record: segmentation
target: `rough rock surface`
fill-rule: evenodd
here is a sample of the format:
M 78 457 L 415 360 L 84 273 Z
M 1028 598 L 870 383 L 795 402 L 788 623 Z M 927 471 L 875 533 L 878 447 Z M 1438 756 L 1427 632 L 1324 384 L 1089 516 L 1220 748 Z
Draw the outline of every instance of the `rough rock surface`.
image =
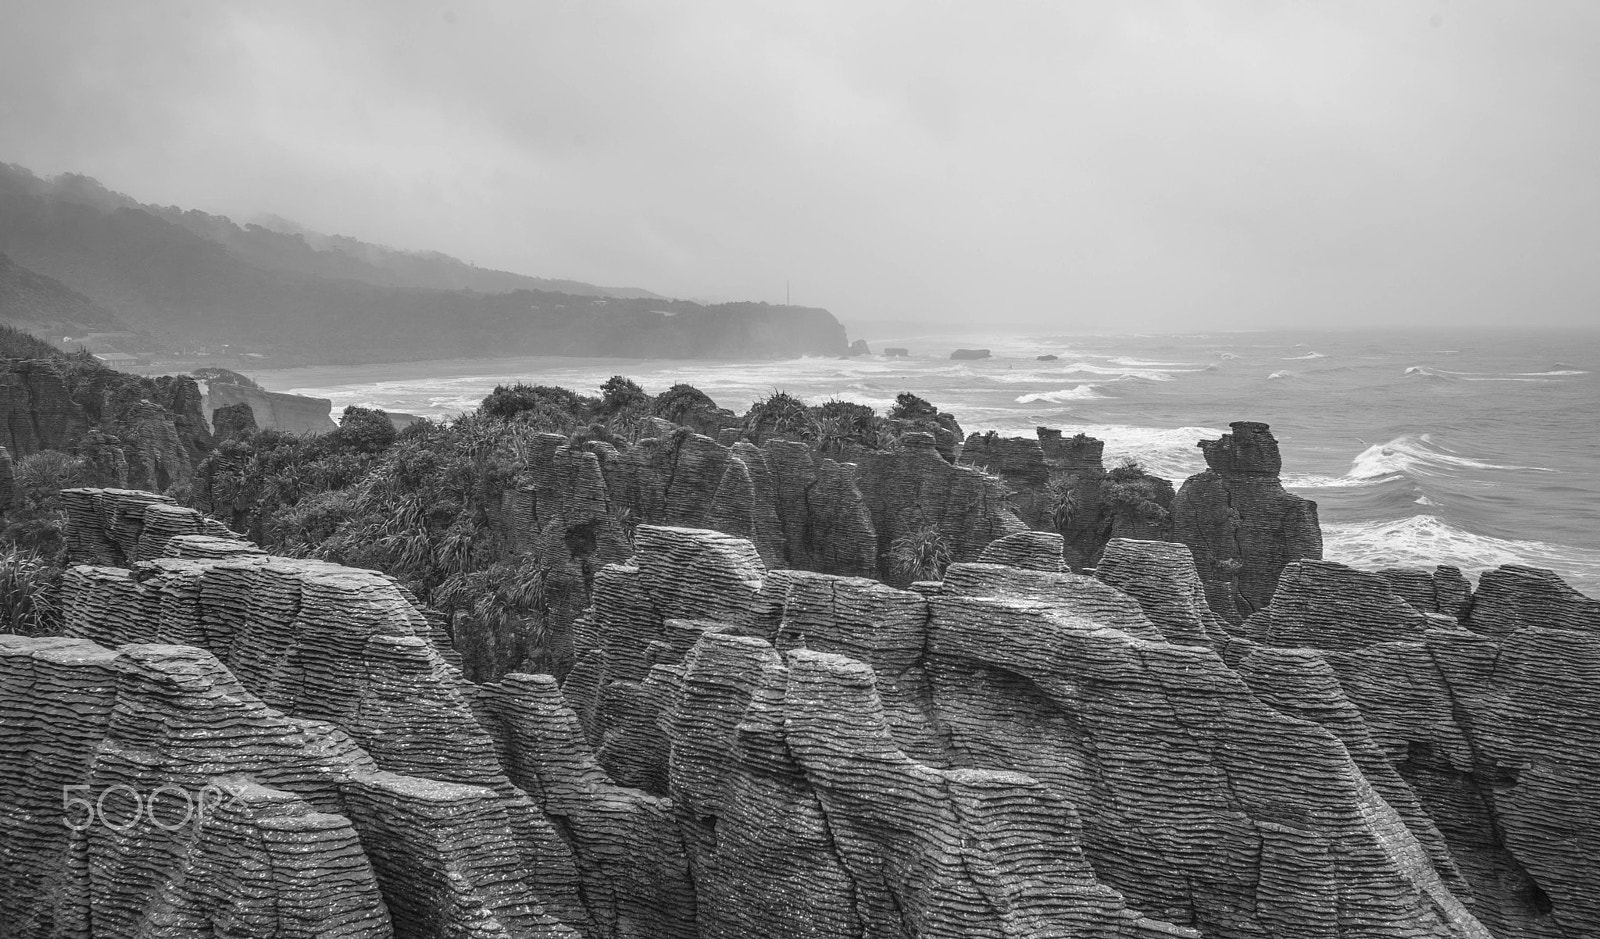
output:
M 1338 680 L 1324 695 L 1325 707 L 1338 706 L 1331 694 L 1339 688 L 1361 714 L 1375 746 L 1416 794 L 1470 888 L 1474 909 L 1497 937 L 1575 937 L 1592 935 L 1600 917 L 1595 885 L 1600 883 L 1600 816 L 1593 811 L 1600 792 L 1600 602 L 1578 594 L 1548 571 L 1510 565 L 1484 574 L 1462 617 L 1416 610 L 1393 585 L 1415 597 L 1416 578 L 1364 573 L 1325 562 L 1302 562 L 1285 570 L 1284 585 L 1270 607 L 1244 625 L 1278 656 L 1292 649 L 1301 659 L 1301 693 L 1326 682 L 1327 668 Z M 1448 569 L 1440 576 L 1451 611 L 1459 608 L 1453 575 Z M 1371 750 L 1366 742 L 1345 740 L 1352 753 Z
M 909 591 L 861 577 L 773 568 L 748 537 L 687 526 L 639 525 L 620 560 L 593 565 L 589 604 L 571 629 L 575 665 L 564 680 L 515 672 L 483 685 L 463 679 L 448 641 L 394 582 L 379 573 L 221 548 L 236 540 L 184 532 L 184 511 L 149 493 L 71 490 L 69 545 L 96 564 L 74 567 L 63 583 L 68 638 L 0 637 L 0 923 L 18 936 L 229 935 L 708 937 L 1249 937 L 1577 939 L 1600 920 L 1595 805 L 1600 785 L 1600 606 L 1545 572 L 1511 566 L 1486 575 L 1464 605 L 1452 576 L 1357 572 L 1318 560 L 1289 564 L 1274 603 L 1238 625 L 1212 611 L 1188 547 L 1170 542 L 1112 539 L 1093 578 L 1062 570 L 1059 536 L 1016 530 Z M 601 553 L 607 454 L 551 444 L 546 477 L 529 477 L 527 511 L 558 525 L 535 536 Z M 225 783 L 236 796 L 178 832 L 129 815 L 125 795 Z M 759 489 L 752 451 L 691 444 L 685 478 L 725 480 L 736 459 L 734 494 Z M 64 828 L 62 785 L 103 793 L 115 827 Z M 751 515 L 739 517 L 775 551 L 787 543 Z M 594 522 L 584 542 L 565 522 Z
M 763 566 L 887 578 L 890 554 L 898 539 L 929 531 L 937 534 L 957 561 L 976 559 L 993 540 L 1028 530 L 998 482 L 970 468 L 951 465 L 928 433 L 907 432 L 891 451 L 855 453 L 853 463 L 821 457 L 805 443 L 772 437 L 759 446 L 740 439 L 726 446 L 709 437 L 662 423 L 659 433 L 622 452 L 604 443 L 572 444 L 559 434 L 540 435 L 530 449 L 527 467 L 502 508 L 516 549 L 534 557 L 549 571 L 546 594 L 550 608 L 541 626 L 563 671 L 577 656 L 570 637 L 579 614 L 590 604 L 601 569 L 629 557 L 631 530 L 649 525 L 714 529 L 752 542 Z M 491 680 L 522 666 L 526 642 L 485 632 L 477 623 L 463 622 L 455 633 L 471 679 Z
M 4 446 L 0 446 L 0 513 L 12 507 L 16 500 L 15 481 L 15 470 L 13 461 L 9 451 Z
M 188 480 L 214 442 L 201 412 L 200 393 L 193 379 L 182 377 L 145 378 L 102 368 L 70 369 L 55 360 L 5 360 L 0 363 L 0 442 L 15 460 L 47 449 L 81 453 L 106 477 L 128 487 L 161 490 Z
M 1348 703 L 1324 724 L 1292 712 L 1293 699 L 1264 702 L 1193 626 L 1189 645 L 1170 642 L 1134 598 L 1080 575 L 987 564 L 955 564 L 927 593 L 896 590 L 872 581 L 796 571 L 759 571 L 757 554 L 709 532 L 653 531 L 629 566 L 606 569 L 584 632 L 592 641 L 562 691 L 606 773 L 672 800 L 679 810 L 704 935 L 789 935 L 773 921 L 772 903 L 803 911 L 821 934 L 991 935 L 994 912 L 1030 936 L 1058 928 L 1064 915 L 1101 935 L 1180 935 L 1184 926 L 1214 936 L 1488 936 L 1450 888 L 1461 882 L 1438 833 L 1400 778 L 1373 747 L 1351 754 L 1362 719 Z M 1141 542 L 1118 542 L 1116 568 L 1168 568 L 1164 619 L 1185 615 L 1229 639 L 1207 607 L 1183 546 L 1161 544 L 1140 563 Z M 783 894 L 751 872 L 796 871 Z M 969 844 L 959 877 L 944 852 Z M 982 853 L 1001 836 L 1009 846 L 1004 857 Z M 974 900 L 972 877 L 990 906 Z
M 246 437 L 258 431 L 258 425 L 251 407 L 248 403 L 239 403 L 216 408 L 211 415 L 214 438 L 219 441 Z
M 1039 427 L 1035 439 L 1001 437 L 994 432 L 968 435 L 959 460 L 998 476 L 1014 493 L 1012 500 L 1020 517 L 1033 529 L 1059 532 L 1063 539 L 1063 557 L 1070 570 L 1081 571 L 1093 567 L 1111 539 L 1172 540 L 1170 517 L 1173 492 L 1169 482 L 1152 476 L 1121 469 L 1109 475 L 1103 464 L 1104 442 L 1080 433 L 1065 440 L 1059 430 Z
M 1276 441 L 1264 423 L 1234 422 L 1220 440 L 1200 442 L 1209 469 L 1186 480 L 1171 504 L 1175 539 L 1189 546 L 1212 608 L 1230 622 L 1236 623 L 1269 605 L 1276 587 L 1279 573 L 1291 560 L 1321 558 L 1322 544 L 1315 503 L 1285 491 L 1280 481 L 1281 460 Z

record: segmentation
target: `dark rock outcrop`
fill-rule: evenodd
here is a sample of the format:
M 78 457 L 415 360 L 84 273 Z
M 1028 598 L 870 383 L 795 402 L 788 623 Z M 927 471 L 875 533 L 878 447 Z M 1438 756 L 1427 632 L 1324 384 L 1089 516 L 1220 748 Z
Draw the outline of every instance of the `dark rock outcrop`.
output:
M 1186 480 L 1172 503 L 1173 535 L 1190 548 L 1213 610 L 1235 624 L 1269 605 L 1280 573 L 1290 561 L 1321 558 L 1322 542 L 1315 503 L 1285 491 L 1278 477 L 1282 465 L 1277 445 L 1266 424 L 1234 421 L 1231 432 L 1217 440 L 1200 442 L 1209 469 Z
M 883 354 L 887 357 L 909 357 L 909 349 L 902 347 L 885 347 Z
M 1063 539 L 1063 558 L 1073 571 L 1094 567 L 1107 542 L 1113 539 L 1166 540 L 1172 538 L 1170 511 L 1173 495 L 1171 484 L 1134 466 L 1120 466 L 1107 471 L 1102 462 L 1104 442 L 1081 433 L 1065 440 L 1059 430 L 1039 427 L 1035 439 L 1002 437 L 993 432 L 968 435 L 959 460 L 997 475 L 1014 493 L 1012 502 L 1021 518 L 1033 529 L 1059 532 Z
M 10 509 L 16 500 L 15 467 L 9 451 L 5 446 L 0 446 L 0 512 Z
M 873 355 L 866 340 L 858 339 L 851 342 L 848 349 L 845 354 L 851 357 Z
M 953 360 L 971 360 L 989 358 L 991 354 L 989 349 L 957 349 L 950 354 L 949 358 Z
M 256 432 L 258 428 L 252 407 L 247 403 L 242 402 L 217 408 L 211 415 L 214 437 L 218 442 L 246 437 Z
M 199 391 L 194 381 L 186 377 L 145 378 L 75 361 L 40 359 L 36 360 L 0 360 L 0 442 L 16 460 L 49 449 L 84 455 L 104 481 L 144 489 L 164 490 L 193 478 L 195 468 L 214 443 L 201 412 Z
M 741 439 L 730 446 L 679 427 L 648 438 L 622 452 L 601 442 L 575 446 L 556 433 L 538 436 L 525 470 L 504 506 L 516 549 L 534 558 L 549 571 L 545 593 L 549 604 L 540 626 L 562 672 L 572 660 L 571 632 L 605 565 L 624 561 L 634 549 L 628 532 L 648 526 L 705 527 L 750 541 L 763 565 L 855 576 L 890 577 L 895 544 L 902 538 L 933 533 L 956 561 L 975 560 L 994 539 L 1027 530 L 1008 501 L 1004 488 L 979 472 L 947 462 L 930 434 L 908 430 L 891 450 L 857 450 L 849 463 L 823 457 L 806 444 L 774 436 L 759 447 Z M 456 632 L 471 678 L 490 680 L 521 666 L 526 644 L 488 632 L 483 625 L 466 619 Z
M 1057 361 L 1058 356 L 1051 354 L 1044 354 L 1036 356 L 1036 361 Z

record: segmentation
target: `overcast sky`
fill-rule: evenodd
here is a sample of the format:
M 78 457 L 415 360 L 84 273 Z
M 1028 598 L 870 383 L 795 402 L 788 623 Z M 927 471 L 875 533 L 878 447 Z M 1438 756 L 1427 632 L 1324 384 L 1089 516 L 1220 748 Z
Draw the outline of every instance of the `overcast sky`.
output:
M 847 322 L 901 317 L 955 324 L 1026 321 L 1073 329 L 1600 321 L 1600 5 L 1589 0 L 1240 2 L 662 2 L 105 2 L 9 1 L 0 38 L 0 157 L 45 175 L 79 171 L 143 200 L 248 218 L 269 211 L 317 229 L 414 249 L 435 248 L 485 266 L 701 298 L 781 301 L 789 278 L 795 302 L 829 307 Z

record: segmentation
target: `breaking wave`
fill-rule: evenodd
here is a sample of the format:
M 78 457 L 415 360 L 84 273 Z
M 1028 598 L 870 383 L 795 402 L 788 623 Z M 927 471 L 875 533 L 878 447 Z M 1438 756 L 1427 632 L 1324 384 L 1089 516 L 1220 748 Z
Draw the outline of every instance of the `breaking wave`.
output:
M 1051 403 L 1064 403 L 1072 401 L 1103 399 L 1111 396 L 1098 392 L 1095 385 L 1087 384 L 1082 384 L 1075 387 L 1051 392 L 1040 392 L 1021 395 L 1015 399 L 1018 404 L 1025 404 L 1042 402 Z

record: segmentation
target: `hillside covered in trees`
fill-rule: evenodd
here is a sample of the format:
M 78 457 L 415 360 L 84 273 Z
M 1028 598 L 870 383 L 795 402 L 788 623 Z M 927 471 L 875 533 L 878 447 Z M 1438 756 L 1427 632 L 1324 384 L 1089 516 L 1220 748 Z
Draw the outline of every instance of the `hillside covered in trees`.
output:
M 214 344 L 305 362 L 394 361 L 456 356 L 553 355 L 670 358 L 752 358 L 844 353 L 845 329 L 823 309 L 744 303 L 706 305 L 662 298 L 639 289 L 613 289 L 480 269 L 440 254 L 404 252 L 345 238 L 250 224 L 193 211 L 145 205 L 78 175 L 41 179 L 22 167 L 0 164 L 0 251 L 26 270 L 53 279 L 136 329 L 145 330 L 171 345 Z

